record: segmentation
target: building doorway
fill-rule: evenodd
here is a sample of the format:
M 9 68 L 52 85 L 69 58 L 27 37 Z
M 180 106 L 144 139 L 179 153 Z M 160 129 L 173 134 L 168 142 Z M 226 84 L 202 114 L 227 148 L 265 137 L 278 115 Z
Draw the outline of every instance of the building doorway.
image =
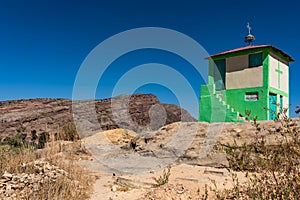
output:
M 277 116 L 277 95 L 272 93 L 269 93 L 269 120 L 275 120 Z

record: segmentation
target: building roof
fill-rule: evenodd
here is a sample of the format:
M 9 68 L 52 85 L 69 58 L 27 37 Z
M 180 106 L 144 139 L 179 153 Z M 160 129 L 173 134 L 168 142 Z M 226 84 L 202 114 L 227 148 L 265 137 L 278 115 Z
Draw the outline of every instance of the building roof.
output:
M 251 49 L 257 49 L 268 48 L 272 48 L 274 51 L 279 53 L 286 58 L 290 62 L 294 62 L 295 60 L 293 58 L 283 51 L 271 45 L 250 45 L 252 46 L 247 46 L 226 51 L 211 55 L 206 59 L 211 58 L 222 55 L 224 55 L 237 52 L 239 51 L 243 51 Z

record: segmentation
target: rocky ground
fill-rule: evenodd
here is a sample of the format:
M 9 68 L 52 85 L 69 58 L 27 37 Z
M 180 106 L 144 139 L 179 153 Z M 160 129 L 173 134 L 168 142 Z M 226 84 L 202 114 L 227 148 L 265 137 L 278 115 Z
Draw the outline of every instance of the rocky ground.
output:
M 216 198 L 214 189 L 222 190 L 232 188 L 233 184 L 232 174 L 228 169 L 228 163 L 226 155 L 214 148 L 217 144 L 249 144 L 255 141 L 257 138 L 264 137 L 267 144 L 271 145 L 275 144 L 283 138 L 278 133 L 282 127 L 280 122 L 268 121 L 260 122 L 260 132 L 255 126 L 249 122 L 243 123 L 215 123 L 211 124 L 194 122 L 195 123 L 174 123 L 163 127 L 157 131 L 150 132 L 136 135 L 132 133 L 127 134 L 127 130 L 119 130 L 98 133 L 83 140 L 85 147 L 92 153 L 92 158 L 88 161 L 79 162 L 81 166 L 85 167 L 92 171 L 97 179 L 94 186 L 94 192 L 91 199 L 99 199 L 118 200 L 125 199 L 205 199 L 206 194 L 210 200 Z M 153 177 L 157 178 L 163 175 L 163 170 L 169 165 L 171 166 L 171 173 L 168 184 L 157 187 Z M 248 180 L 246 173 L 240 172 L 235 172 L 241 184 Z M 295 120 L 295 126 L 300 126 L 300 120 Z M 122 136 L 126 139 L 121 140 Z
M 25 199 L 26 196 L 30 196 L 33 198 L 35 193 L 39 192 L 42 184 L 46 184 L 49 182 L 55 182 L 59 177 L 64 176 L 68 176 L 68 173 L 64 170 L 56 166 L 52 165 L 45 161 L 39 160 L 34 161 L 36 162 L 30 163 L 23 163 L 23 168 L 33 168 L 34 173 L 28 173 L 12 174 L 6 171 L 2 176 L 0 180 L 0 197 L 7 199 L 16 199 L 18 198 Z
M 89 172 L 90 176 L 95 180 L 90 199 L 117 200 L 133 199 L 131 200 L 154 199 L 162 200 L 169 199 L 181 200 L 190 199 L 216 199 L 216 189 L 221 190 L 233 188 L 232 171 L 228 171 L 228 162 L 225 154 L 217 149 L 218 144 L 250 144 L 260 137 L 264 137 L 267 144 L 273 145 L 282 138 L 278 132 L 282 129 L 281 122 L 265 121 L 259 123 L 260 132 L 251 122 L 241 123 L 218 123 L 178 122 L 167 125 L 155 131 L 147 131 L 140 133 L 125 129 L 116 129 L 99 132 L 76 143 L 72 142 L 54 143 L 55 148 L 63 148 L 63 150 L 55 151 L 58 155 L 50 154 L 60 159 L 67 160 L 71 158 L 80 166 Z M 0 179 L 0 196 L 4 199 L 16 199 L 24 194 L 37 192 L 40 186 L 48 181 L 55 181 L 61 177 L 69 178 L 68 172 L 43 160 L 41 154 L 41 158 L 31 163 L 24 163 L 23 167 L 30 168 L 33 173 L 25 173 L 17 174 L 5 172 Z M 153 178 L 160 179 L 166 170 L 170 166 L 170 175 L 167 183 L 159 186 Z M 236 173 L 240 183 L 247 181 L 246 172 L 233 172 Z M 300 127 L 300 119 L 294 119 L 294 126 Z M 78 183 L 78 191 L 80 188 L 80 183 Z

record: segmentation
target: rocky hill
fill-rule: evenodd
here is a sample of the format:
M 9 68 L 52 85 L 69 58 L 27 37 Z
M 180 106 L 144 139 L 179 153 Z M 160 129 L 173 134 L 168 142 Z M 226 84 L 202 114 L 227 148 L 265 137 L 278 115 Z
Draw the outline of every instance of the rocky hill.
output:
M 78 120 L 84 120 L 88 127 L 82 127 L 89 131 L 109 130 L 121 127 L 138 132 L 146 128 L 158 129 L 160 127 L 164 125 L 179 121 L 196 121 L 188 112 L 176 105 L 168 104 L 164 104 L 159 101 L 157 97 L 151 94 L 135 94 L 130 96 L 124 95 L 110 99 L 90 101 L 75 101 L 72 105 L 72 101 L 67 99 L 51 99 L 47 98 L 39 99 L 17 100 L 0 102 L 0 135 L 9 134 L 13 134 L 19 132 L 25 132 L 29 133 L 34 129 L 38 132 L 45 131 L 51 133 L 55 133 L 68 122 L 73 121 L 73 117 Z M 92 103 L 95 108 L 96 121 L 92 119 L 90 112 L 86 109 L 86 105 Z M 152 123 L 151 118 L 157 119 L 161 116 L 162 120 L 154 120 L 159 122 L 163 121 L 163 124 Z M 76 108 L 76 112 L 72 112 L 73 109 Z M 112 101 L 114 106 L 112 111 Z M 75 103 L 77 107 L 73 107 Z

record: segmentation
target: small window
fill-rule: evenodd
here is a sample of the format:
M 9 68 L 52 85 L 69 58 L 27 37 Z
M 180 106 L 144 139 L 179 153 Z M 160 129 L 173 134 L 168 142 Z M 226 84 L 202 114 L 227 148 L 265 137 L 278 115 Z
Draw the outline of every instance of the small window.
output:
M 263 60 L 262 57 L 262 53 L 257 53 L 255 54 L 250 54 L 249 57 L 249 67 L 255 67 L 262 66 L 263 62 L 262 64 Z
M 246 92 L 245 99 L 247 101 L 257 101 L 259 99 L 258 94 L 258 92 Z

